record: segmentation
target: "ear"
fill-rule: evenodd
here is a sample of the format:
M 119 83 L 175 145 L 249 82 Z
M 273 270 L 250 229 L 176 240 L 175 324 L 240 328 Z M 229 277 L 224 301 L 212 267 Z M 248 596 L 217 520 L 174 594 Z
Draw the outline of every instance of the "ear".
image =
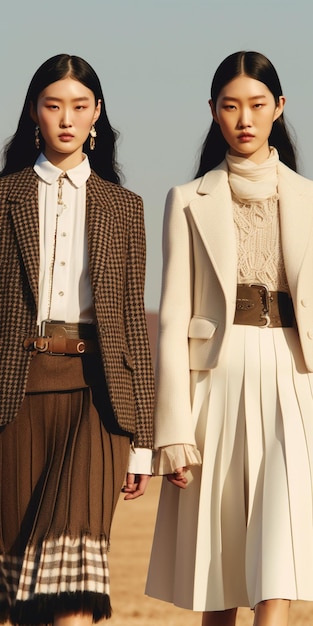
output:
M 38 124 L 38 118 L 36 109 L 32 101 L 30 104 L 30 111 L 29 111 L 31 119 L 37 124 Z
M 283 112 L 286 100 L 286 99 L 284 96 L 280 96 L 279 99 L 278 103 L 275 109 L 273 121 L 276 121 L 280 116 Z
M 213 118 L 216 123 L 219 124 L 219 121 L 217 115 L 215 106 L 212 99 L 211 99 L 208 101 L 209 103 L 212 115 Z
M 101 111 L 101 101 L 99 98 L 97 105 L 95 109 L 95 115 L 94 113 L 93 123 L 95 123 L 98 119 L 100 115 Z

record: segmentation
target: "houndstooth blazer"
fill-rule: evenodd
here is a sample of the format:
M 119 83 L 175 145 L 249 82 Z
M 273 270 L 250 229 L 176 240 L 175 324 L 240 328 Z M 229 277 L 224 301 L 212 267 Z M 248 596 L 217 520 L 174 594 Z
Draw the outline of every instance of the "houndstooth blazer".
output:
M 152 421 L 154 390 L 154 379 L 149 347 L 144 308 L 145 252 L 145 237 L 142 199 L 128 190 L 103 180 L 92 172 L 86 186 L 87 225 L 88 233 L 89 266 L 101 353 L 110 400 L 115 418 L 122 429 L 134 434 L 135 446 L 152 447 Z M 14 419 L 22 402 L 25 393 L 31 355 L 23 349 L 23 340 L 27 337 L 36 336 L 39 262 L 38 178 L 31 167 L 0 179 L 0 389 L 0 424 L 5 425 Z

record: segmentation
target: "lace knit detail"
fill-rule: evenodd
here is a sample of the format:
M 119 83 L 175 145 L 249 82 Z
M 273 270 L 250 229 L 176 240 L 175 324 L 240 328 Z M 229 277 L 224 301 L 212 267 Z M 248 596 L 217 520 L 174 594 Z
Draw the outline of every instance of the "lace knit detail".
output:
M 250 201 L 244 201 L 232 194 L 233 202 L 234 220 L 237 240 L 238 260 L 238 283 L 257 282 L 265 283 L 272 290 L 289 292 L 288 284 L 284 266 L 280 234 L 278 193 L 264 200 Z
M 232 193 L 234 222 L 236 231 L 238 258 L 238 283 L 258 282 L 264 283 L 273 291 L 289 291 L 284 265 L 280 233 L 279 198 L 277 191 L 278 176 L 277 172 L 279 157 L 277 150 L 271 146 L 269 156 L 263 163 L 258 164 L 244 158 L 226 154 L 226 159 L 229 170 L 229 182 Z

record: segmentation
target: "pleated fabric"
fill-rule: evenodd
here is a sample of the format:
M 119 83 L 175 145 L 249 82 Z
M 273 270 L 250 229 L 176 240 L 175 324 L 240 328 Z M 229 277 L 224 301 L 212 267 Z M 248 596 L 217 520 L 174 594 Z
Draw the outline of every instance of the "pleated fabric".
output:
M 18 624 L 34 624 L 51 623 L 58 611 L 91 612 L 95 621 L 110 615 L 108 552 L 111 523 L 114 511 L 123 482 L 129 454 L 129 438 L 112 431 L 110 419 L 100 401 L 106 387 L 97 357 L 70 357 L 39 355 L 33 358 L 27 393 L 16 420 L 7 426 L 0 434 L 0 615 L 2 620 L 8 619 Z
M 306 370 L 296 330 L 291 328 L 260 329 L 254 326 L 233 326 L 227 354 L 218 367 L 210 372 L 191 372 L 192 404 L 197 443 L 203 458 L 203 465 L 189 471 L 189 487 L 184 491 L 176 488 L 164 479 L 162 487 L 146 590 L 147 595 L 171 602 L 182 607 L 199 611 L 221 610 L 241 606 L 253 607 L 262 600 L 273 598 L 313 600 L 313 375 Z

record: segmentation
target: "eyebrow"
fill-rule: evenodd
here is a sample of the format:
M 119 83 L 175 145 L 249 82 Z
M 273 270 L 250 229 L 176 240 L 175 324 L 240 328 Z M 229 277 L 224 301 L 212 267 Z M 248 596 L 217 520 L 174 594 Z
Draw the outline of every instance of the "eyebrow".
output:
M 252 100 L 265 99 L 266 97 L 266 95 L 262 94 L 254 96 L 253 96 L 247 99 L 251 101 Z M 240 101 L 240 99 L 235 97 L 229 96 L 225 95 L 227 96 L 223 96 L 222 99 L 223 101 L 230 100 L 238 102 Z
M 52 96 L 44 96 L 44 100 L 48 101 L 49 100 L 58 101 L 56 102 L 60 102 L 64 99 Z M 83 96 L 75 98 L 74 99 L 73 97 L 72 102 L 84 101 L 88 101 L 91 99 L 87 96 Z

